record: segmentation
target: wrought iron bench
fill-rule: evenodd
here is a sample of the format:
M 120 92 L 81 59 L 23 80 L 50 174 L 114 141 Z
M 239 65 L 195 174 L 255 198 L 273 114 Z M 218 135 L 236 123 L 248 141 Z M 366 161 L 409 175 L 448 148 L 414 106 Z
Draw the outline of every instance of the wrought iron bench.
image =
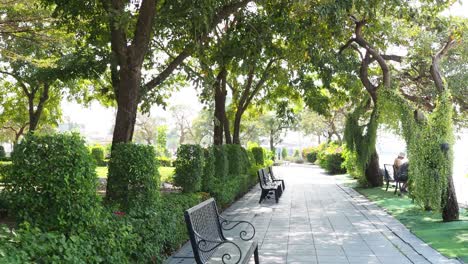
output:
M 285 184 L 283 179 L 276 178 L 274 175 L 272 167 L 270 167 L 272 166 L 268 167 L 268 171 L 273 182 L 281 182 L 282 188 L 283 193 L 285 189 Z
M 395 166 L 392 164 L 384 164 L 384 179 L 386 182 L 386 192 L 388 189 L 390 181 L 395 183 L 395 189 L 394 194 L 396 194 L 399 188 L 401 193 L 403 185 L 403 184 L 407 182 L 408 176 L 408 164 L 406 163 L 400 167 L 400 172 L 396 174 Z M 392 168 L 390 171 L 390 167 Z M 392 173 L 389 172 L 392 171 Z
M 246 221 L 233 221 L 225 219 L 219 215 L 214 198 L 211 198 L 185 211 L 185 218 L 195 259 L 197 264 L 214 263 L 219 263 L 228 264 L 248 263 L 253 254 L 254 256 L 255 264 L 259 264 L 258 249 L 258 245 L 256 241 L 251 241 L 255 235 L 255 229 L 253 225 Z M 243 223 L 251 229 L 251 233 L 243 229 L 239 233 L 239 239 L 235 240 L 225 238 L 224 231 L 238 231 Z
M 261 169 L 257 171 L 257 174 L 259 179 L 261 190 L 261 194 L 259 202 L 260 203 L 266 198 L 270 198 L 271 196 L 269 195 L 274 195 L 276 203 L 278 203 L 279 199 L 282 194 L 282 188 L 281 183 L 278 183 L 271 180 L 268 173 L 266 173 L 265 169 Z

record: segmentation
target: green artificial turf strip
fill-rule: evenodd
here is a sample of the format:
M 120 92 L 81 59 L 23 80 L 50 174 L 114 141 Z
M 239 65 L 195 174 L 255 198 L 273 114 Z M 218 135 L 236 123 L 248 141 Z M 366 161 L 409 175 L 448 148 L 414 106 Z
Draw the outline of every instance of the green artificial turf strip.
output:
M 468 212 L 462 209 L 460 212 L 460 221 L 456 221 L 447 223 L 442 222 L 441 212 L 430 212 L 424 211 L 419 207 L 411 202 L 411 199 L 393 194 L 393 190 L 385 191 L 385 188 L 356 188 L 356 190 L 370 199 L 380 206 L 385 209 L 413 232 L 417 236 L 443 254 L 451 258 L 457 257 L 461 259 L 465 262 L 468 262 Z
M 173 167 L 159 167 L 159 172 L 161 176 L 161 181 L 164 182 L 173 182 L 173 177 L 175 168 Z M 108 170 L 107 167 L 103 166 L 101 166 L 96 168 L 96 172 L 98 177 L 101 178 L 107 178 L 107 174 Z

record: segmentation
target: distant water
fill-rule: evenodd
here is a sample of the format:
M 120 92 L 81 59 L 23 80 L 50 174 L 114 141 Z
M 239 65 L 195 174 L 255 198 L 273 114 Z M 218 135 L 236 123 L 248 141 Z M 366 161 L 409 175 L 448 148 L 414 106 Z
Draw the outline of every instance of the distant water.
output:
M 468 207 L 468 179 L 466 176 L 468 173 L 468 131 L 465 130 L 457 135 L 457 139 L 454 148 L 454 172 L 453 176 L 458 202 L 462 204 L 466 207 Z M 381 166 L 382 168 L 384 164 L 392 164 L 399 152 L 406 152 L 406 145 L 403 139 L 397 135 L 391 133 L 379 131 L 379 134 L 377 142 L 377 149 Z

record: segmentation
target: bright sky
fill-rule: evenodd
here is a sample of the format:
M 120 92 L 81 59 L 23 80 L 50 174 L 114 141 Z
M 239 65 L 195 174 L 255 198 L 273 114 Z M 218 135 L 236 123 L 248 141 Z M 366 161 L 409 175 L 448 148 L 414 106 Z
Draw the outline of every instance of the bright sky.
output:
M 86 108 L 76 103 L 63 101 L 62 104 L 63 114 L 64 120 L 71 120 L 75 123 L 83 125 L 85 129 L 81 132 L 88 137 L 97 138 L 103 138 L 111 134 L 111 129 L 114 123 L 116 110 L 112 108 L 105 108 L 96 102 L 92 103 L 90 107 Z M 186 87 L 175 93 L 172 96 L 168 101 L 171 105 L 183 104 L 191 106 L 195 112 L 198 112 L 202 107 L 198 100 L 196 91 L 191 87 Z M 468 17 L 468 0 L 463 0 L 456 3 L 448 10 L 443 13 L 444 15 L 459 16 L 463 16 Z M 168 111 L 164 111 L 161 107 L 154 107 L 151 112 L 152 115 L 162 116 L 169 120 L 170 115 Z

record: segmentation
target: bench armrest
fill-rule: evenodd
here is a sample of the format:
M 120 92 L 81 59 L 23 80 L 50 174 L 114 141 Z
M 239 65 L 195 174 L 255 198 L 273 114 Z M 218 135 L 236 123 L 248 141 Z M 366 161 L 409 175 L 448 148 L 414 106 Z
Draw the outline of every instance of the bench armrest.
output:
M 231 241 L 227 240 L 212 240 L 206 239 L 197 233 L 195 233 L 199 240 L 196 246 L 199 251 L 205 253 L 213 252 L 222 246 L 224 247 L 228 246 L 232 247 L 235 252 L 230 253 L 224 248 L 221 258 L 223 264 L 232 263 L 239 263 L 242 258 L 242 251 L 240 247 L 235 243 Z M 237 259 L 233 260 L 233 255 Z
M 242 229 L 239 233 L 239 237 L 244 241 L 248 241 L 254 238 L 256 231 L 255 232 L 255 227 L 250 222 L 246 221 L 238 221 L 230 220 L 226 219 L 221 216 L 219 216 L 221 227 L 223 231 L 227 231 L 232 230 L 238 226 L 242 224 L 243 224 L 247 225 L 246 229 Z M 249 236 L 249 232 L 247 230 L 247 229 L 251 229 L 251 233 Z

